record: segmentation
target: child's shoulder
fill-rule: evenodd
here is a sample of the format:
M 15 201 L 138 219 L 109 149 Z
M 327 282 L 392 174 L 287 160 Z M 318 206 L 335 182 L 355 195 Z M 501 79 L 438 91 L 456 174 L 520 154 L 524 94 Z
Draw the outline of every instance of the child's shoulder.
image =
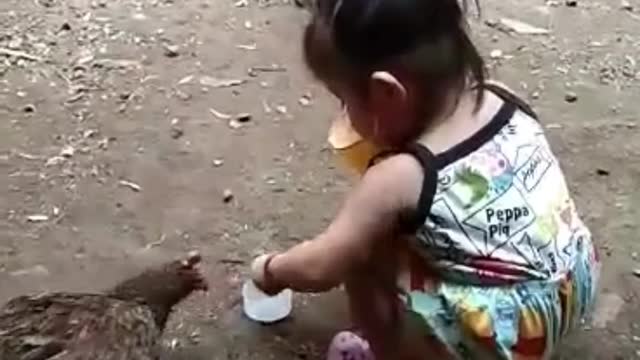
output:
M 363 177 L 363 181 L 387 182 L 393 184 L 400 183 L 408 179 L 416 179 L 420 180 L 423 176 L 424 170 L 424 166 L 423 162 L 410 152 L 400 152 L 394 153 L 382 154 L 373 160 L 371 165 L 365 173 Z
M 399 208 L 414 207 L 422 192 L 427 169 L 425 169 L 424 164 L 416 156 L 409 153 L 402 152 L 390 154 L 382 157 L 369 167 L 362 177 L 358 187 L 364 196 L 371 196 L 383 199 L 388 199 L 384 202 L 396 204 L 395 208 Z

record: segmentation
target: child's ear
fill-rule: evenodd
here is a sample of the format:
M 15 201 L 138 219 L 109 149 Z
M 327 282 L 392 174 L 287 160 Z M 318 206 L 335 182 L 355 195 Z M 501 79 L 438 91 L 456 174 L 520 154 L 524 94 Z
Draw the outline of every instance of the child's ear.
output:
M 371 74 L 369 81 L 369 96 L 373 106 L 383 106 L 385 107 L 406 101 L 407 97 L 407 90 L 399 80 L 392 74 L 386 71 L 377 71 Z

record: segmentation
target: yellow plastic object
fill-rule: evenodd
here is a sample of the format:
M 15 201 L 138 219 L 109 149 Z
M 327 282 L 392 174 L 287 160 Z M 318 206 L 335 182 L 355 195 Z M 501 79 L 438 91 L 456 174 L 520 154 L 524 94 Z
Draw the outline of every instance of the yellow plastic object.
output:
M 369 143 L 363 140 L 345 149 L 336 149 L 335 151 L 345 165 L 350 169 L 361 175 L 366 171 L 370 161 L 377 153 L 376 147 Z
M 365 172 L 370 161 L 379 151 L 377 147 L 363 139 L 352 127 L 347 114 L 344 110 L 333 122 L 329 134 L 328 140 L 334 151 L 346 167 L 360 175 Z

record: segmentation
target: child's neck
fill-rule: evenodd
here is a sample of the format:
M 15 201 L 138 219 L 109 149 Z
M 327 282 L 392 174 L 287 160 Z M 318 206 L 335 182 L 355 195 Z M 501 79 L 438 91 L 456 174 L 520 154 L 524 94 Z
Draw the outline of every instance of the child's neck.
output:
M 421 137 L 419 141 L 425 144 L 435 154 L 441 153 L 469 138 L 487 124 L 498 111 L 502 103 L 500 99 L 492 93 L 487 91 L 485 93 L 484 99 L 476 111 L 476 93 L 472 90 L 468 90 L 463 94 L 453 110 L 448 112 L 438 120 L 433 122 L 426 130 Z

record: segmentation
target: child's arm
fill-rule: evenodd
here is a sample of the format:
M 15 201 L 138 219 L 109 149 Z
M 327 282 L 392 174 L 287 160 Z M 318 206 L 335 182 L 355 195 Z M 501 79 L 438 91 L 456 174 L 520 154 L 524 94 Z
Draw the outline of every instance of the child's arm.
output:
M 338 215 L 324 233 L 312 240 L 300 244 L 291 248 L 286 252 L 260 258 L 254 263 L 254 279 L 259 286 L 269 293 L 276 293 L 285 288 L 290 288 L 296 291 L 313 292 L 327 291 L 345 281 L 349 274 L 369 261 L 376 246 L 382 243 L 395 240 L 401 230 L 399 226 L 402 215 L 415 208 L 422 188 L 423 172 L 419 164 L 412 156 L 403 154 L 390 158 L 369 169 L 357 187 L 352 191 Z

